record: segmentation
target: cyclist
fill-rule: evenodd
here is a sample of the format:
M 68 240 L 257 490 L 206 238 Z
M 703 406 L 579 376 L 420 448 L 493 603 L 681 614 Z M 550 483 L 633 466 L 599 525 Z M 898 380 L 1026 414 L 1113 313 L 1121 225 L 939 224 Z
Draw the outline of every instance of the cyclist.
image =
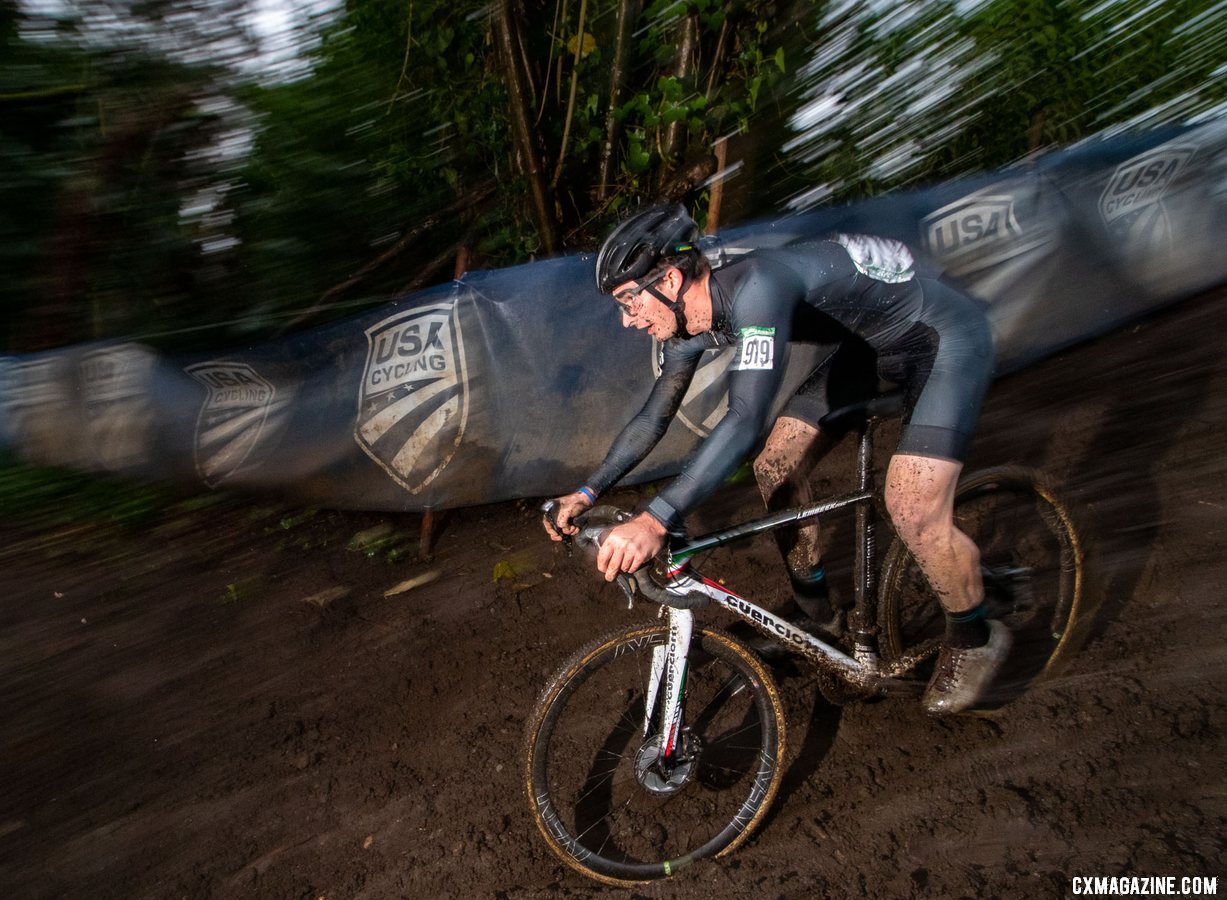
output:
M 646 208 L 620 224 L 603 243 L 596 261 L 596 285 L 620 305 L 623 326 L 646 331 L 660 343 L 661 372 L 644 407 L 621 432 L 600 467 L 575 491 L 559 499 L 559 529 L 574 534 L 572 519 L 640 462 L 658 442 L 680 405 L 705 348 L 735 345 L 729 380 L 728 411 L 675 479 L 632 519 L 610 530 L 596 561 L 606 579 L 638 569 L 663 549 L 671 532 L 680 533 L 684 517 L 721 484 L 759 443 L 781 383 L 789 342 L 814 339 L 833 326 L 876 351 L 878 375 L 905 387 L 905 425 L 886 474 L 885 499 L 893 524 L 921 566 L 946 612 L 946 637 L 923 701 L 930 713 L 955 713 L 974 706 L 1006 658 L 1012 640 L 1003 623 L 985 618 L 977 546 L 953 524 L 953 503 L 956 484 L 993 369 L 993 346 L 983 305 L 943 281 L 918 275 L 913 257 L 901 242 L 864 235 L 837 234 L 755 251 L 714 272 L 695 245 L 699 229 L 680 204 Z M 810 376 L 774 423 L 753 468 L 769 509 L 808 501 L 808 474 L 829 443 L 818 427 L 837 383 L 856 382 L 858 344 L 849 340 Z M 798 605 L 831 636 L 840 623 L 826 586 L 814 527 L 781 542 Z M 554 540 L 562 539 L 547 520 L 546 530 Z

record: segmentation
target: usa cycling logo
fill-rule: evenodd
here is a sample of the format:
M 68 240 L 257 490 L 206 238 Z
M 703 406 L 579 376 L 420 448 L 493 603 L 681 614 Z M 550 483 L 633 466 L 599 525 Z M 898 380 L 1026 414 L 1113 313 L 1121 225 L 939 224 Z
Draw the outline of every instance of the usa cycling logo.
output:
M 463 438 L 468 412 L 468 380 L 462 339 L 455 301 L 415 308 L 392 316 L 367 329 L 368 355 L 361 388 L 355 440 L 398 483 L 413 494 L 419 492 L 432 482 L 452 459 Z
M 676 417 L 690 430 L 701 438 L 705 438 L 723 418 L 728 409 L 728 372 L 740 353 L 736 344 L 704 351 L 693 379 Z M 654 376 L 659 378 L 662 368 L 662 346 L 654 340 L 652 359 Z
M 1038 233 L 1028 234 L 1018 220 L 1016 195 L 1004 185 L 995 185 L 960 199 L 931 213 L 922 223 L 922 233 L 927 249 L 954 274 L 964 274 L 1002 262 L 1043 243 L 1045 235 Z
M 77 429 L 78 421 L 75 386 L 71 378 L 70 357 L 64 353 L 22 361 L 13 360 L 0 368 L 0 385 L 4 388 L 0 409 L 0 437 L 19 445 L 24 456 L 52 465 L 78 465 L 80 445 Z
M 1121 218 L 1138 212 L 1143 208 L 1160 202 L 1163 195 L 1196 151 L 1196 147 L 1189 145 L 1164 145 L 1124 162 L 1117 168 L 1100 198 L 1100 211 L 1106 223 L 1110 224 Z
M 1122 236 L 1151 242 L 1158 245 L 1171 244 L 1171 225 L 1162 198 L 1198 148 L 1187 144 L 1170 144 L 1158 147 L 1131 159 L 1118 166 L 1100 198 L 1099 209 L 1104 222 L 1112 231 Z
M 102 348 L 88 352 L 80 362 L 81 388 L 89 447 L 98 466 L 109 471 L 120 471 L 137 467 L 146 462 L 154 421 L 154 413 L 149 397 L 149 387 L 156 360 L 152 353 L 139 345 L 128 344 Z
M 271 412 L 285 407 L 288 398 L 278 399 L 274 386 L 255 372 L 249 365 L 228 361 L 210 361 L 188 367 L 185 371 L 206 388 L 208 393 L 199 413 L 195 437 L 195 458 L 197 471 L 206 485 L 213 487 L 237 473 L 259 442 Z

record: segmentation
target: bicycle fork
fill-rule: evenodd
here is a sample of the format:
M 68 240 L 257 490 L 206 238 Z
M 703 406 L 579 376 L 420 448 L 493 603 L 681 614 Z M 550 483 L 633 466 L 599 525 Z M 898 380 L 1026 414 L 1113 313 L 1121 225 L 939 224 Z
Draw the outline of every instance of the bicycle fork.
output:
M 668 609 L 668 642 L 654 648 L 645 701 L 643 729 L 643 737 L 647 738 L 651 730 L 653 712 L 657 707 L 658 698 L 662 700 L 659 727 L 662 738 L 661 759 L 670 760 L 677 748 L 682 727 L 684 694 L 690 643 L 693 632 L 693 612 L 686 610 Z

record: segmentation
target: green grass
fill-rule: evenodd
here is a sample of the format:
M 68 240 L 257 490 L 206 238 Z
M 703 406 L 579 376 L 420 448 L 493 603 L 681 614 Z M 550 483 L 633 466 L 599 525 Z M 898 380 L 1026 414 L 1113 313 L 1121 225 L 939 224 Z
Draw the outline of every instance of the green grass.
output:
M 51 528 L 74 524 L 96 524 L 136 530 L 155 522 L 169 509 L 181 504 L 208 505 L 223 501 L 224 495 L 203 495 L 185 498 L 183 489 L 162 485 L 137 483 L 61 469 L 31 465 L 18 460 L 9 452 L 0 452 L 0 521 L 13 527 Z

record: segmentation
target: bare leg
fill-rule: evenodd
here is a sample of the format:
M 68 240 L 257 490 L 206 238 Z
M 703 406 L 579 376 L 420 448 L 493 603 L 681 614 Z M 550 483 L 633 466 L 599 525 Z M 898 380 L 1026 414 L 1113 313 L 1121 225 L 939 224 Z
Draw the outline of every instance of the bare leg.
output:
M 754 463 L 756 478 L 767 509 L 773 511 L 804 505 L 813 501 L 808 477 L 817 462 L 830 448 L 831 442 L 815 427 L 795 418 L 782 417 L 776 423 L 762 452 Z M 822 627 L 836 630 L 838 615 L 832 593 L 820 567 L 821 541 L 819 525 L 815 522 L 807 525 L 776 529 L 775 536 L 789 576 L 796 606 L 805 616 Z
M 953 516 L 954 496 L 962 464 L 955 461 L 901 454 L 892 457 L 887 473 L 886 502 L 896 531 L 911 551 L 947 613 L 957 614 L 975 608 L 983 600 L 983 586 L 979 565 L 979 552 L 974 542 L 955 526 Z
M 964 711 L 979 703 L 1009 654 L 1012 640 L 1008 629 L 1001 622 L 985 620 L 982 604 L 984 589 L 979 567 L 979 552 L 974 542 L 954 525 L 953 506 L 957 480 L 962 465 L 953 461 L 900 454 L 893 456 L 887 473 L 886 502 L 898 534 L 908 546 L 945 610 L 946 634 L 923 698 L 924 707 L 933 714 L 949 714 Z
M 762 451 L 753 463 L 756 480 L 767 510 L 772 512 L 806 504 L 812 499 L 808 476 L 825 451 L 825 443 L 818 429 L 798 419 L 781 417 L 775 424 Z M 819 526 L 814 524 L 777 529 L 775 535 L 789 572 L 806 572 L 818 563 L 821 548 Z

